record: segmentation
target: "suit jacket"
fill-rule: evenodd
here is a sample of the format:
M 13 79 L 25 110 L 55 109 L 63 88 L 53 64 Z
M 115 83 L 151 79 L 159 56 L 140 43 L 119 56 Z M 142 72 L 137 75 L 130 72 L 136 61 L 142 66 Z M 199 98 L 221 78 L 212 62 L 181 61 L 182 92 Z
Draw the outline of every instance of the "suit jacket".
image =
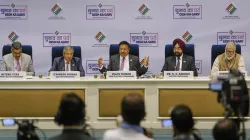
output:
M 51 140 L 92 140 L 91 138 L 83 133 L 83 130 L 77 129 L 64 129 L 62 133 L 62 134 L 59 135 L 50 139 Z
M 133 55 L 129 55 L 129 70 L 132 71 L 137 71 L 137 75 L 141 76 L 142 75 L 146 73 L 148 68 L 147 68 L 143 66 L 141 67 L 139 60 L 139 58 L 138 57 Z M 108 71 L 119 71 L 120 67 L 120 55 L 118 54 L 111 56 L 109 61 L 109 65 L 108 68 L 105 68 L 104 65 L 100 71 L 102 73 Z
M 33 63 L 31 58 L 30 55 L 28 55 L 24 53 L 22 53 L 21 56 L 21 71 L 32 72 L 33 72 L 34 75 L 34 72 Z M 14 58 L 11 52 L 10 54 L 4 55 L 3 58 L 1 67 L 1 71 L 13 71 L 15 70 L 14 65 Z
M 85 72 L 83 68 L 81 59 L 76 57 L 73 57 L 71 61 L 71 71 L 80 71 L 80 76 L 82 76 L 80 77 L 85 76 Z M 52 69 L 51 67 L 50 71 L 65 71 L 65 60 L 63 56 L 59 57 L 56 57 L 53 62 Z
M 184 55 L 183 53 L 182 62 L 182 67 L 181 71 L 192 71 L 194 72 L 194 76 L 198 76 L 197 69 L 196 69 L 194 60 L 192 56 Z M 168 71 L 175 71 L 176 63 L 176 56 L 169 56 L 171 57 L 167 57 L 165 60 L 165 63 L 161 71 L 161 72 Z

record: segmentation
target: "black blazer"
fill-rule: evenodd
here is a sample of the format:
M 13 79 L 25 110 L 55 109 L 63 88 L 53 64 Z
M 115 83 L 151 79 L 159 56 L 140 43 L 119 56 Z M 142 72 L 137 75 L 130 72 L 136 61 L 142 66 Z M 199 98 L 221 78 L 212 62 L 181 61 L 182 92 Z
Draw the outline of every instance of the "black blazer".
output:
M 183 53 L 182 62 L 182 69 L 180 70 L 185 71 L 192 71 L 194 72 L 194 76 L 198 76 L 197 69 L 196 69 L 194 60 L 192 56 L 184 55 Z M 169 56 L 171 57 L 167 57 L 165 60 L 164 66 L 163 67 L 161 71 L 161 72 L 168 71 L 175 71 L 176 63 L 176 56 Z
M 81 59 L 76 57 L 73 57 L 71 61 L 71 71 L 80 71 L 80 75 L 81 77 L 85 76 L 85 72 L 83 68 Z M 65 71 L 65 61 L 63 56 L 61 57 L 59 57 L 55 58 L 52 66 L 50 70 L 48 71 Z
M 93 140 L 93 139 L 83 133 L 83 130 L 77 129 L 64 129 L 62 133 L 62 134 L 59 135 L 50 139 L 51 140 Z
M 137 71 L 137 74 L 140 76 L 146 73 L 148 69 L 149 68 L 147 68 L 143 66 L 141 67 L 139 60 L 139 58 L 138 57 L 133 55 L 129 55 L 129 70 L 132 71 Z M 108 68 L 105 68 L 104 65 L 102 69 L 100 69 L 101 74 L 102 73 L 108 71 L 119 71 L 120 67 L 120 55 L 118 54 L 116 55 L 114 55 L 110 57 Z

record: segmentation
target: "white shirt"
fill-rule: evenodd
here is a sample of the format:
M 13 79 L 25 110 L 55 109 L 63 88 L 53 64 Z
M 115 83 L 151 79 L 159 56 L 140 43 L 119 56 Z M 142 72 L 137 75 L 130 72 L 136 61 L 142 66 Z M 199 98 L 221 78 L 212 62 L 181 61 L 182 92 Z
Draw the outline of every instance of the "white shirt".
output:
M 68 67 L 68 71 L 71 71 L 71 62 L 69 62 Z M 65 63 L 65 69 L 64 69 L 66 72 L 67 68 L 67 61 L 65 60 L 64 59 Z
M 17 71 L 19 71 L 15 68 L 17 68 L 17 61 L 13 56 L 14 66 L 14 70 Z M 19 61 L 18 59 L 20 66 L 20 70 L 21 68 L 21 57 L 19 57 Z M 21 71 L 22 71 L 22 70 L 21 69 Z
M 182 69 L 182 63 L 183 53 L 180 57 L 180 58 L 179 62 L 180 60 L 179 71 L 183 70 Z M 178 57 L 176 57 L 176 67 L 178 62 Z M 175 69 L 176 69 L 176 68 L 175 67 Z
M 116 129 L 108 130 L 104 133 L 103 140 L 154 140 L 152 139 L 147 137 L 143 134 L 131 129 L 117 128 Z
M 128 54 L 125 58 L 124 62 L 124 66 L 123 71 L 129 71 L 129 56 Z M 120 56 L 120 67 L 118 68 L 121 68 L 123 58 L 124 57 Z M 120 71 L 121 71 L 121 70 L 120 69 Z
M 214 62 L 212 68 L 211 72 L 211 76 L 214 76 L 219 70 L 219 58 L 217 57 Z M 242 72 L 245 72 L 246 71 L 243 57 L 241 56 L 239 60 L 238 66 L 238 70 Z

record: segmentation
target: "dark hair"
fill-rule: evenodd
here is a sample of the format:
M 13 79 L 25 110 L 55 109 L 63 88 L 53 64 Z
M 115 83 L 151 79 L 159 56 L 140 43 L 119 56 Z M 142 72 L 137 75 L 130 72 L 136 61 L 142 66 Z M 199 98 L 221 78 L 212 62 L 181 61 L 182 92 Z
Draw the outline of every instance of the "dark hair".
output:
M 68 126 L 73 125 L 83 123 L 85 122 L 84 117 L 85 119 L 85 104 L 83 100 L 77 95 L 74 93 L 66 93 L 62 98 L 60 103 L 58 111 L 55 117 L 55 122 L 59 124 L 60 126 L 61 124 L 64 125 Z
M 194 124 L 193 115 L 191 110 L 188 106 L 184 105 L 178 105 L 175 107 L 174 108 L 171 113 L 171 119 L 173 123 L 173 124 L 177 130 L 183 133 L 189 132 L 192 128 L 193 129 Z
M 185 42 L 184 42 L 180 39 L 178 38 L 174 40 L 173 43 L 173 49 L 177 43 L 182 50 L 184 49 L 186 45 L 185 46 Z
M 214 139 L 217 140 L 237 140 L 239 139 L 238 134 L 238 128 L 235 122 L 231 120 L 227 119 L 223 119 L 223 120 L 218 121 L 214 127 L 212 132 L 213 134 Z
M 145 105 L 144 100 L 142 96 L 136 93 L 131 93 L 124 97 L 121 103 L 121 110 L 124 121 L 130 124 L 139 125 L 141 121 L 145 116 Z
M 11 48 L 13 49 L 17 49 L 15 50 L 19 49 L 22 49 L 22 44 L 19 42 L 16 42 L 12 43 Z
M 122 41 L 119 43 L 119 47 L 122 45 L 127 45 L 130 50 L 130 44 L 126 41 Z

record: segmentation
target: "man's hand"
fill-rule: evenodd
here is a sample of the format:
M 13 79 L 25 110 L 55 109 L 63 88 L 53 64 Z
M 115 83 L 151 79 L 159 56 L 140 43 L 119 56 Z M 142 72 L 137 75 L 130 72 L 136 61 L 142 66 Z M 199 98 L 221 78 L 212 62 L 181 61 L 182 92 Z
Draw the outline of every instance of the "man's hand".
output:
M 143 62 L 144 66 L 148 66 L 149 59 L 149 55 L 148 57 L 144 57 L 144 64 Z
M 101 56 L 98 60 L 98 65 L 100 69 L 102 66 L 103 58 Z

